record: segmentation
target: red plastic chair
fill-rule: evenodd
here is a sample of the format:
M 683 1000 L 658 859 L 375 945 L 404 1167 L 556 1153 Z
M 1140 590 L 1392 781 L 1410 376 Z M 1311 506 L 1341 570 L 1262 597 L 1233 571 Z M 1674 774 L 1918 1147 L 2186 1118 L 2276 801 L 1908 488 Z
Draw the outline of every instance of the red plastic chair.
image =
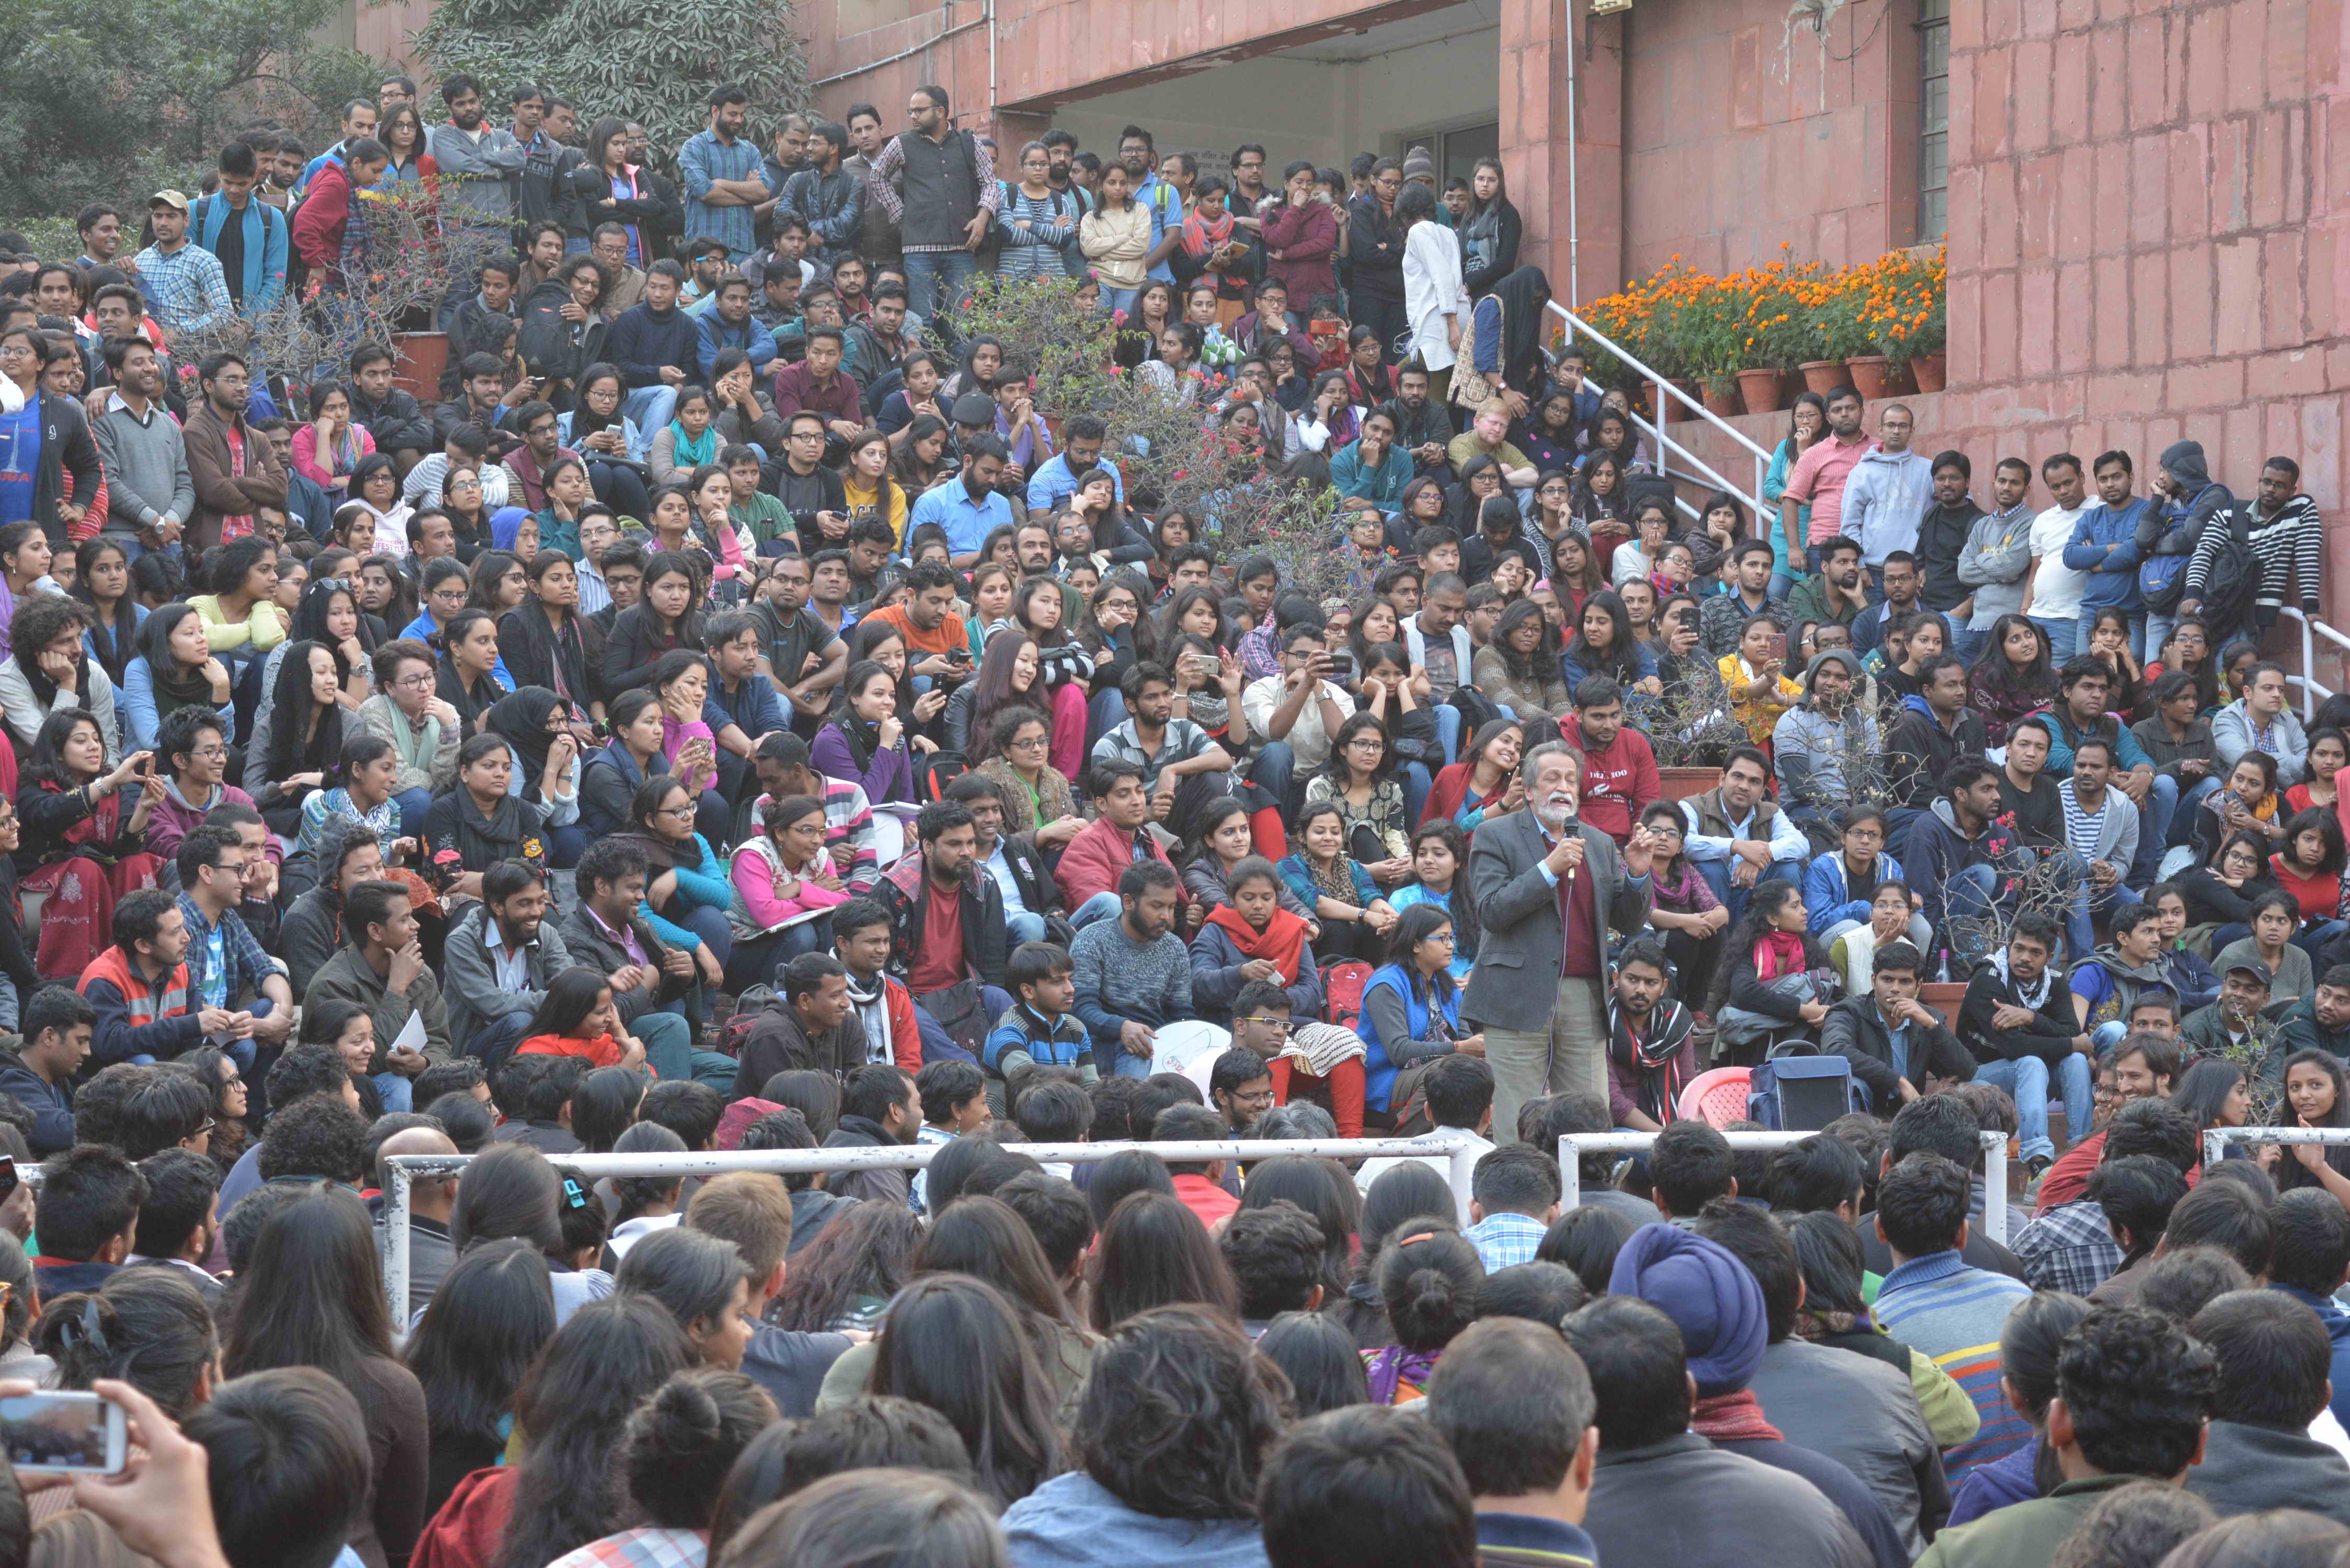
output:
M 1747 1117 L 1751 1070 L 1743 1066 L 1729 1066 L 1705 1071 L 1685 1086 L 1677 1109 L 1681 1119 L 1700 1119 L 1718 1129 Z

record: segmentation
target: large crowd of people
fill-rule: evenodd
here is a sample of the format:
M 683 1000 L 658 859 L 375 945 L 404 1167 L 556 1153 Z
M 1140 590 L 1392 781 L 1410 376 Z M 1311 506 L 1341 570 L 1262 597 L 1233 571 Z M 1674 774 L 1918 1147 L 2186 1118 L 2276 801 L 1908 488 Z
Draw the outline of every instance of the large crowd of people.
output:
M 0 1156 L 1 1393 L 94 1389 L 129 1410 L 136 1457 L 119 1477 L 0 1470 L 0 1564 L 151 1560 L 176 1568 L 1516 1563 L 2141 1565 L 2350 1561 L 2350 1144 L 2201 1149 L 2214 1127 L 2350 1127 L 2350 896 L 2344 884 L 2350 701 L 2300 714 L 2262 634 L 2320 604 L 2322 522 L 2282 455 L 2241 502 L 2197 447 L 2001 459 L 1981 505 L 1964 454 L 1924 455 L 1910 407 L 1805 395 L 1758 500 L 1689 494 L 1662 467 L 1630 398 L 1555 333 L 1497 161 L 1445 182 L 1424 149 L 1329 170 L 1239 147 L 1227 182 L 1134 126 L 1098 151 L 1057 130 L 1006 156 L 924 86 L 892 134 L 873 105 L 753 140 L 740 88 L 657 171 L 639 125 L 517 85 L 500 125 L 465 75 L 348 103 L 331 147 L 255 126 L 223 149 L 203 192 L 85 209 L 75 259 L 0 258 Z M 1107 355 L 1248 454 L 1250 482 L 1323 485 L 1346 592 L 1319 597 L 1142 483 L 1098 410 L 1045 407 L 1021 347 L 956 325 L 977 275 L 1057 282 L 1111 319 Z M 437 306 L 450 368 L 421 400 L 384 343 L 304 369 L 218 345 L 291 293 L 327 312 L 379 240 L 369 210 L 388 182 L 419 186 L 447 232 L 494 251 Z M 1856 1108 L 1791 1147 L 1734 1153 L 1689 1098 L 1703 1067 L 1833 1061 Z M 577 1156 L 930 1147 L 927 1167 L 593 1179 Z M 1039 1160 L 1045 1147 L 1391 1136 L 1448 1140 L 1403 1158 Z M 1984 1132 L 2013 1137 L 2035 1215 L 2002 1246 L 1981 1229 Z M 399 1157 L 471 1158 L 409 1183 L 406 1300 L 386 1305 L 385 1197 Z M 1654 1133 L 1638 1158 L 1586 1158 L 1563 1213 L 1562 1135 Z M 1658 767 L 1666 746 L 1719 779 L 1676 799 Z M 1442 1173 L 1458 1147 L 1477 1156 L 1466 1215 Z

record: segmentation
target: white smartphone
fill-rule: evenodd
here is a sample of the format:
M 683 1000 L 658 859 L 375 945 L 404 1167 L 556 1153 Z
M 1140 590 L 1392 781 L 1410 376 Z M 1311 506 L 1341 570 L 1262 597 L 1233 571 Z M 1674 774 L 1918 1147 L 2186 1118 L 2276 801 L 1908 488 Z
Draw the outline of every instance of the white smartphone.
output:
M 91 1392 L 60 1391 L 0 1398 L 0 1449 L 16 1470 L 120 1474 L 126 1463 L 127 1443 L 125 1412 L 118 1403 Z

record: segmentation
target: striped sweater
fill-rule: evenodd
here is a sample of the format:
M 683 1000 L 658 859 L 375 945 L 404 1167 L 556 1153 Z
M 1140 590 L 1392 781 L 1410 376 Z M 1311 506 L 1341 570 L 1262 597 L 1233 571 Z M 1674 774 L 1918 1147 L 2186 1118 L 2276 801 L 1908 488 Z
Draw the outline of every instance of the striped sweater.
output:
M 1953 1491 L 1974 1467 L 1999 1459 L 2033 1440 L 2030 1426 L 2006 1401 L 2002 1387 L 2001 1334 L 2008 1314 L 2031 1294 L 2030 1286 L 2003 1274 L 1970 1268 L 1954 1249 L 1902 1262 L 1886 1275 L 1874 1306 L 1876 1323 L 1887 1333 L 1918 1351 L 1964 1388 L 1979 1412 L 1981 1423 L 1975 1438 L 1944 1451 L 1945 1469 Z
M 2262 607 L 2280 607 L 2287 602 L 2289 586 L 2297 589 L 2299 608 L 2310 618 L 2320 613 L 2319 587 L 2322 579 L 2324 524 L 2314 501 L 2305 494 L 2294 494 L 2274 514 L 2264 514 L 2256 502 L 2240 509 L 2260 571 L 2253 603 Z M 2208 525 L 2199 539 L 2187 571 L 2184 597 L 2199 600 L 2226 528 Z

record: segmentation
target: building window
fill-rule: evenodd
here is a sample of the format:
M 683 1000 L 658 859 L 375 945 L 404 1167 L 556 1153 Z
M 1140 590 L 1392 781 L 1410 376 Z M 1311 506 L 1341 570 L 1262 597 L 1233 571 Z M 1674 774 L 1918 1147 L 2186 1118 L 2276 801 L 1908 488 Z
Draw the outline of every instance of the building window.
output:
M 1950 0 L 1918 0 L 1919 60 L 1921 65 L 1918 242 L 1929 243 L 1944 239 L 1947 224 L 1950 45 Z

